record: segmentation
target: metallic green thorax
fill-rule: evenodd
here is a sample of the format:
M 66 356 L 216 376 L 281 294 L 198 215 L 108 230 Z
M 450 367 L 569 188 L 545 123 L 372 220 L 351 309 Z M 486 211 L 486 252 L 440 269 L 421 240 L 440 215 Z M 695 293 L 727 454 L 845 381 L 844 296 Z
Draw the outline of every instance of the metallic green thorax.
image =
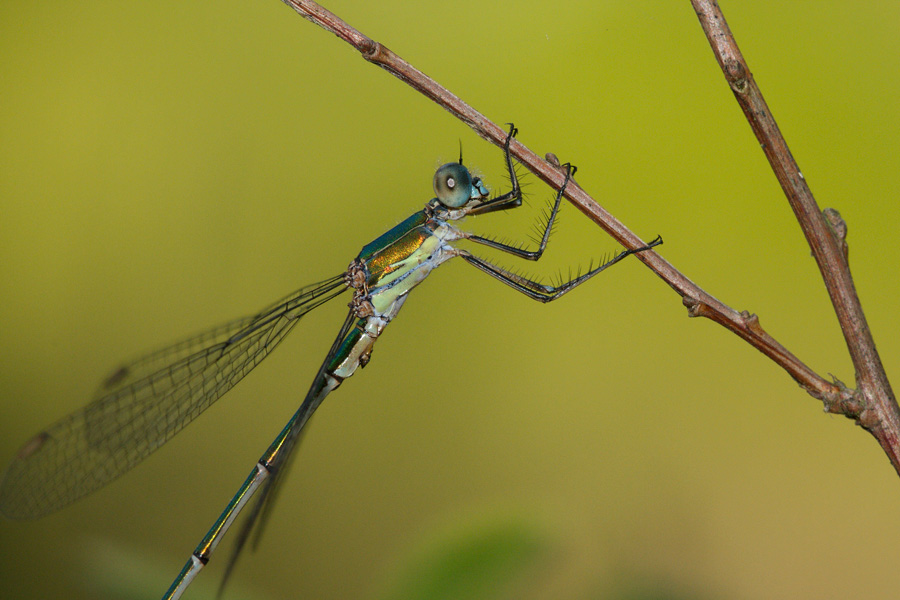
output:
M 368 244 L 364 246 L 345 274 L 345 283 L 355 291 L 350 307 L 357 320 L 340 341 L 336 350 L 320 372 L 311 392 L 314 397 L 322 398 L 369 361 L 375 340 L 397 314 L 410 291 L 427 277 L 434 268 L 461 253 L 450 243 L 469 236 L 450 224 L 484 205 L 489 193 L 479 178 L 473 177 L 461 162 L 442 165 L 435 174 L 434 185 L 436 196 L 426 206 Z
M 339 385 L 342 380 L 352 375 L 356 368 L 367 364 L 375 341 L 385 327 L 395 317 L 410 291 L 425 279 L 432 270 L 447 260 L 457 255 L 457 251 L 449 243 L 466 236 L 448 222 L 461 216 L 460 211 L 452 211 L 434 201 L 423 210 L 415 213 L 364 247 L 348 269 L 346 281 L 354 290 L 354 298 L 349 305 L 358 318 L 352 328 L 343 339 L 338 350 L 324 371 L 321 391 L 328 393 Z M 481 191 L 472 193 L 481 199 Z

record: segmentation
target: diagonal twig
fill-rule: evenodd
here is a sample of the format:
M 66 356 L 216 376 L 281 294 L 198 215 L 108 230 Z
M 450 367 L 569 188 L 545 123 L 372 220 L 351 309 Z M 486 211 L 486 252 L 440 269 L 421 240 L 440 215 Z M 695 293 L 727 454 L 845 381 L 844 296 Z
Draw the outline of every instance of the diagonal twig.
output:
M 886 381 L 878 378 L 880 363 L 872 345 L 872 352 L 850 351 L 855 360 L 872 368 L 862 371 L 857 367 L 860 389 L 854 392 L 839 382 L 826 380 L 797 358 L 762 328 L 757 317 L 746 311 L 738 311 L 724 304 L 703 290 L 653 250 L 635 255 L 681 296 L 690 316 L 703 316 L 721 325 L 745 340 L 780 366 L 812 396 L 822 400 L 829 411 L 844 414 L 857 420 L 877 437 L 896 468 L 900 473 L 900 445 L 897 441 L 900 430 L 900 417 Z M 309 0 L 281 0 L 303 17 L 331 32 L 358 50 L 364 59 L 383 68 L 435 102 L 465 123 L 484 139 L 500 147 L 506 138 L 506 131 L 380 43 L 369 38 L 321 6 Z M 641 239 L 595 201 L 579 186 L 571 182 L 565 192 L 566 198 L 627 249 L 634 249 L 645 245 Z M 544 160 L 514 138 L 510 150 L 517 160 L 550 186 L 560 188 L 565 174 L 554 159 Z M 841 302 L 838 312 L 847 337 L 848 329 L 854 332 L 854 341 L 869 333 L 861 310 L 852 310 L 853 302 Z M 825 234 L 816 233 L 813 237 L 827 264 L 836 259 L 832 251 L 821 249 L 844 240 L 826 227 Z M 758 92 L 742 59 L 727 63 L 737 76 L 733 86 Z M 835 288 L 853 290 L 848 268 L 838 274 Z M 776 174 L 786 173 L 798 187 L 806 187 L 799 170 L 776 169 Z M 813 201 L 812 208 L 801 211 L 807 221 L 823 222 Z M 770 158 L 790 154 L 783 140 L 777 149 L 766 153 Z M 702 23 L 704 18 L 699 7 L 709 2 L 694 2 Z M 889 414 L 893 402 L 893 419 L 882 417 Z M 887 390 L 888 396 L 879 395 L 876 390 Z M 724 25 L 724 19 L 717 17 L 712 20 Z M 772 128 L 777 134 L 777 127 L 769 116 Z M 832 220 L 840 227 L 839 215 Z

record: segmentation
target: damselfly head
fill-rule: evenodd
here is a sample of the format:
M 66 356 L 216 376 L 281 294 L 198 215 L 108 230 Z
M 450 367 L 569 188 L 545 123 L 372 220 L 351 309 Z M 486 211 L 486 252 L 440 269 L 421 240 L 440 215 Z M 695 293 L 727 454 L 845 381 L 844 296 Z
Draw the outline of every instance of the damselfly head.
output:
M 484 199 L 489 193 L 479 178 L 472 176 L 466 167 L 459 163 L 447 163 L 438 168 L 434 177 L 433 186 L 436 197 L 441 204 L 449 208 L 460 208 L 471 201 Z

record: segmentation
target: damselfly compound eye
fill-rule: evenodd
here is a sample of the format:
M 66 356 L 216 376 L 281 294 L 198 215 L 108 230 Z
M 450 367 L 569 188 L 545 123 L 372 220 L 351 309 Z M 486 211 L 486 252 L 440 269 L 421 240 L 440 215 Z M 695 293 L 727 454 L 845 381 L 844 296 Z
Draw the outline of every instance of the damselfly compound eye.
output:
M 436 171 L 433 182 L 434 191 L 437 198 L 443 205 L 449 208 L 459 208 L 468 202 L 471 196 L 472 178 L 466 167 L 457 163 L 447 163 Z

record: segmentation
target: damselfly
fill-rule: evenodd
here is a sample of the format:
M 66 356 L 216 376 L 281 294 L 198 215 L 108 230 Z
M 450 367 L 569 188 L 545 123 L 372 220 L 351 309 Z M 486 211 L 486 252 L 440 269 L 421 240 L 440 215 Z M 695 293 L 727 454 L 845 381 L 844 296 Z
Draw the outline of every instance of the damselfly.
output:
M 408 295 L 435 267 L 456 256 L 531 298 L 543 302 L 551 302 L 632 253 L 641 252 L 663 243 L 659 237 L 641 248 L 623 251 L 608 261 L 558 285 L 545 285 L 494 265 L 453 244 L 465 239 L 535 262 L 544 253 L 563 195 L 575 168 L 564 165 L 567 174 L 544 224 L 537 250 L 529 250 L 457 229 L 453 224 L 467 216 L 512 209 L 522 205 L 522 197 L 509 147 L 517 130 L 511 125 L 503 148 L 512 190 L 490 199 L 488 188 L 460 162 L 441 165 L 433 179 L 435 197 L 417 212 L 362 248 L 344 273 L 295 292 L 253 316 L 228 323 L 123 366 L 103 383 L 94 401 L 33 437 L 20 450 L 0 483 L 0 512 L 13 519 L 38 518 L 61 508 L 109 483 L 152 453 L 232 387 L 267 356 L 307 312 L 351 289 L 350 311 L 300 407 L 270 445 L 165 594 L 166 600 L 180 597 L 248 501 L 261 488 L 260 496 L 242 527 L 226 572 L 226 578 L 255 523 L 263 522 L 272 493 L 308 419 L 331 391 L 369 362 L 375 341 L 401 308 Z

